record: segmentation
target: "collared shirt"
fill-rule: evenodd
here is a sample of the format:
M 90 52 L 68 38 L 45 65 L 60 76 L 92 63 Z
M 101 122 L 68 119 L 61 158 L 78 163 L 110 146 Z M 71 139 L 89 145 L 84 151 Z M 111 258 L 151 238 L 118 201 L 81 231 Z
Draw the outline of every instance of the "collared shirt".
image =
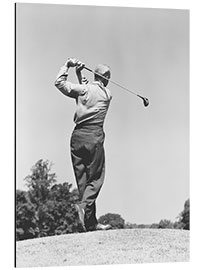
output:
M 91 83 L 85 84 L 75 84 L 68 81 L 68 69 L 65 64 L 60 70 L 56 80 L 55 85 L 63 94 L 76 100 L 76 111 L 74 117 L 74 121 L 77 125 L 82 123 L 91 124 L 97 124 L 103 126 L 106 114 L 107 113 L 112 96 L 110 92 L 107 88 L 103 86 L 101 82 L 95 81 Z

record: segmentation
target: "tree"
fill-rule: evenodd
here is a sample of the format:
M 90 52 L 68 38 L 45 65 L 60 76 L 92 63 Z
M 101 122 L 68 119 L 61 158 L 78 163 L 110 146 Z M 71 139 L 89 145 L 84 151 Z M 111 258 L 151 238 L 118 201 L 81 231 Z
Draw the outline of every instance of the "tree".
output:
M 159 228 L 159 224 L 155 223 L 154 223 L 150 225 L 150 228 L 153 229 L 158 229 Z
M 135 222 L 134 224 L 129 222 L 128 221 L 125 225 L 125 229 L 134 229 L 138 227 L 138 226 Z
M 40 210 L 45 214 L 42 215 L 45 220 L 45 224 L 48 224 L 48 229 L 49 235 L 62 234 L 75 232 L 79 231 L 79 223 L 77 217 L 77 213 L 73 205 L 75 203 L 79 200 L 79 193 L 75 188 L 72 192 L 71 189 L 72 185 L 67 183 L 60 184 L 56 184 L 50 189 L 49 199 L 46 204 L 46 208 Z
M 98 222 L 104 224 L 109 224 L 111 225 L 113 229 L 119 229 L 124 228 L 125 224 L 125 222 L 123 218 L 118 214 L 115 214 L 110 213 L 106 214 L 102 216 L 98 219 Z
M 71 190 L 72 185 L 68 183 L 59 184 L 55 184 L 56 180 L 56 174 L 50 172 L 52 164 L 48 161 L 39 160 L 31 169 L 32 173 L 25 178 L 29 190 L 27 192 L 23 191 L 16 191 L 16 230 L 17 240 L 28 239 L 28 238 L 48 236 L 52 235 L 76 232 L 80 231 L 80 226 L 76 211 L 73 205 L 75 203 L 79 200 L 79 195 L 76 189 Z
M 49 190 L 52 185 L 56 182 L 56 174 L 54 173 L 50 173 L 52 165 L 48 160 L 44 161 L 41 158 L 31 169 L 32 174 L 27 176 L 24 180 L 27 182 L 26 184 L 29 189 L 29 195 L 32 202 L 39 206 L 41 204 L 45 202 L 48 196 Z
M 56 181 L 56 174 L 54 173 L 50 173 L 52 165 L 52 163 L 48 161 L 49 160 L 44 161 L 40 158 L 31 169 L 32 173 L 25 178 L 26 184 L 29 190 L 28 193 L 29 198 L 30 202 L 34 205 L 34 209 L 37 222 L 38 232 L 38 237 L 45 236 L 47 235 L 47 226 L 45 220 L 47 215 L 46 214 L 46 204 L 48 199 L 49 193 L 51 187 Z
M 182 228 L 186 230 L 190 230 L 190 201 L 191 200 L 187 199 L 184 204 L 184 210 L 180 213 L 179 218 L 179 222 L 182 223 Z
M 159 230 L 160 228 L 163 229 L 167 229 L 165 228 L 169 229 L 172 229 L 173 228 L 173 224 L 170 220 L 164 219 L 160 221 L 158 225 Z
M 178 221 L 177 221 L 175 222 L 174 223 L 174 229 L 183 229 L 184 224 L 182 222 Z
M 37 237 L 38 234 L 37 219 L 35 212 L 35 208 L 33 204 L 30 201 L 27 192 L 23 191 L 17 190 L 16 195 L 16 239 L 19 240 L 27 239 Z

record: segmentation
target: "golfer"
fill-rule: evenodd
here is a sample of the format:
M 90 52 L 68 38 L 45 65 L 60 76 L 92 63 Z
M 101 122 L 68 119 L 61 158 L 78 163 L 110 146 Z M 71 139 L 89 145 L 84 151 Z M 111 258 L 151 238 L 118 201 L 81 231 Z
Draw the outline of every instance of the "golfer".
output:
M 105 167 L 104 140 L 105 136 L 103 128 L 105 117 L 112 97 L 110 92 L 106 87 L 110 78 L 110 68 L 106 65 L 100 64 L 96 67 L 94 75 L 94 81 L 90 84 L 83 76 L 81 72 L 85 65 L 85 64 L 73 58 L 69 58 L 60 71 L 55 82 L 55 86 L 65 95 L 76 100 L 76 111 L 74 117 L 75 126 L 71 138 L 71 157 L 80 198 L 80 203 L 75 205 L 79 218 L 81 224 L 84 231 L 101 230 L 107 230 L 112 227 L 108 224 L 104 225 L 98 223 L 96 216 L 96 200 L 104 181 Z M 76 73 L 79 83 L 80 84 L 75 84 L 68 81 L 69 68 L 75 67 Z

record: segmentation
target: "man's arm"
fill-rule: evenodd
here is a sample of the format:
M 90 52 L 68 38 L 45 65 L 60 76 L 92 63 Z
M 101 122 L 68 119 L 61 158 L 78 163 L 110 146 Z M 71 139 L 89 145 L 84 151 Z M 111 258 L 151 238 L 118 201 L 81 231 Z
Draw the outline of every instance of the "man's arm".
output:
M 82 72 L 81 72 L 85 65 L 82 63 L 80 63 L 80 64 L 76 66 L 76 73 L 78 80 L 80 84 L 88 84 L 89 82 L 86 78 L 86 77 L 82 75 Z
M 86 92 L 86 88 L 84 84 L 76 84 L 72 83 L 67 80 L 68 76 L 68 71 L 70 67 L 74 67 L 78 65 L 79 65 L 83 64 L 75 59 L 71 58 L 67 60 L 67 61 L 61 68 L 57 76 L 57 78 L 55 82 L 55 85 L 63 94 L 72 98 L 76 98 L 80 95 L 84 95 Z M 84 63 L 83 66 L 84 68 Z

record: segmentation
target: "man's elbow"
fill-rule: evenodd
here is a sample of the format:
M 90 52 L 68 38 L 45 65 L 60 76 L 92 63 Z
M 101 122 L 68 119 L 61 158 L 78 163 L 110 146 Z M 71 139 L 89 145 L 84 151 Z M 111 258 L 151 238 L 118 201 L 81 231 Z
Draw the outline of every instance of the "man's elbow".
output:
M 56 80 L 54 83 L 54 85 L 58 90 L 62 91 L 61 90 L 63 87 L 63 85 L 61 81 L 57 79 Z
M 54 86 L 58 88 L 59 84 L 58 80 L 57 79 L 54 83 Z

